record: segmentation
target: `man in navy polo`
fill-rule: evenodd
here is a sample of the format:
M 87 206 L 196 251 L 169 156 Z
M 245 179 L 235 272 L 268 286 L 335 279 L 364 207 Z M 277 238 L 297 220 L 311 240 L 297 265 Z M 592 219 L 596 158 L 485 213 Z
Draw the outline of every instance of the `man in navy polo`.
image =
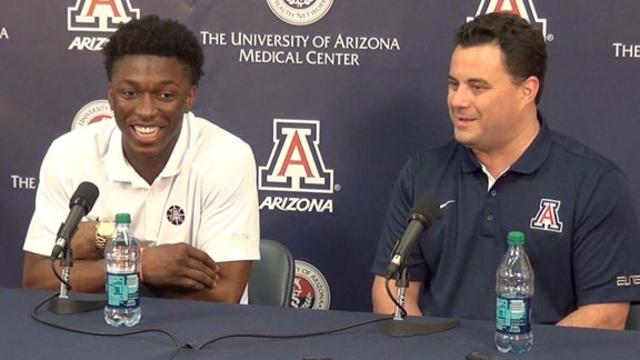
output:
M 639 243 L 640 228 L 624 176 L 614 164 L 576 141 L 551 130 L 537 111 L 544 83 L 547 55 L 542 34 L 519 17 L 505 14 L 481 15 L 459 29 L 449 69 L 448 103 L 455 141 L 412 157 L 403 169 L 394 188 L 372 272 L 376 274 L 372 290 L 373 307 L 376 313 L 393 313 L 394 305 L 386 293 L 384 276 L 393 246 L 406 227 L 406 218 L 416 201 L 427 194 L 435 194 L 441 202 L 439 217 L 423 236 L 407 260 L 411 280 L 405 304 L 409 314 L 492 320 L 495 316 L 495 272 L 507 247 L 506 236 L 509 231 L 525 231 L 526 249 L 536 274 L 532 316 L 534 322 L 569 326 L 624 329 L 630 302 L 640 300 L 640 287 L 627 280 L 640 274 Z M 390 285 L 395 295 L 395 280 Z

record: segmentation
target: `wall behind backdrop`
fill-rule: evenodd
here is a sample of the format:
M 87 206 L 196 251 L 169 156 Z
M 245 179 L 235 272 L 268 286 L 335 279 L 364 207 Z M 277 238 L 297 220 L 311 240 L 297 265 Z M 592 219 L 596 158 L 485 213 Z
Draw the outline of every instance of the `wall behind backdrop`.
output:
M 258 164 L 261 235 L 285 243 L 298 261 L 294 306 L 370 311 L 370 269 L 393 181 L 410 154 L 442 143 L 450 137 L 446 98 L 448 63 L 455 29 L 470 17 L 492 11 L 515 12 L 540 27 L 548 40 L 549 74 L 540 108 L 552 128 L 569 134 L 615 161 L 628 176 L 636 204 L 640 204 L 640 170 L 636 148 L 640 113 L 640 4 L 637 0 L 597 1 L 515 0 L 211 0 L 73 0 L 45 1 L 3 0 L 0 19 L 0 286 L 21 286 L 22 245 L 33 209 L 40 162 L 52 140 L 71 129 L 112 116 L 105 100 L 107 84 L 100 50 L 119 22 L 153 13 L 183 21 L 198 35 L 205 49 L 206 63 L 194 112 L 238 135 L 252 146 Z M 67 214 L 57 214 L 62 222 Z

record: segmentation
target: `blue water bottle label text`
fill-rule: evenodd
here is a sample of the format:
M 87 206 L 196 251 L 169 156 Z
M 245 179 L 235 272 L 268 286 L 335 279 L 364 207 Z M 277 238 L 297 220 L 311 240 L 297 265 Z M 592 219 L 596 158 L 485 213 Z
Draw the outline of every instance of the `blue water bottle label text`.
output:
M 531 328 L 530 313 L 530 298 L 512 299 L 497 297 L 496 310 L 496 331 L 506 334 L 524 334 L 530 332 Z
M 107 306 L 119 308 L 131 308 L 139 306 L 139 297 L 138 290 L 139 286 L 138 275 L 137 273 L 123 274 L 117 274 L 107 273 L 107 279 L 106 283 L 107 291 Z

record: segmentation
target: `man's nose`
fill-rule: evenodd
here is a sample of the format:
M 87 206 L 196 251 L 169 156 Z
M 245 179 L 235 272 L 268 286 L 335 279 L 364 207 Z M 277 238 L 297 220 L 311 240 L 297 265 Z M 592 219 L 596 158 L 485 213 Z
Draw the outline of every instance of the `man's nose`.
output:
M 450 108 L 451 107 L 457 108 L 466 107 L 469 105 L 469 99 L 470 99 L 468 90 L 465 87 L 461 86 L 454 90 L 449 90 L 448 99 Z
M 157 109 L 156 110 L 156 105 L 152 95 L 147 93 L 142 95 L 139 102 L 136 107 L 136 113 L 142 118 L 146 118 L 154 116 Z

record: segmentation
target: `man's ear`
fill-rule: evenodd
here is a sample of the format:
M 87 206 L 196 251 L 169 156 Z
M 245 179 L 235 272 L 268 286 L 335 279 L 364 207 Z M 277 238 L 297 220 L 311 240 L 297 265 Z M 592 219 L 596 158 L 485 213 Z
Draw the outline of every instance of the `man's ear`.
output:
M 523 81 L 520 85 L 521 93 L 523 101 L 526 103 L 533 102 L 534 104 L 538 93 L 540 89 L 540 81 L 537 77 L 532 75 Z
M 198 88 L 196 85 L 192 85 L 188 92 L 187 97 L 185 104 L 185 108 L 183 112 L 186 113 L 190 111 L 197 97 L 198 92 Z
M 113 98 L 112 91 L 113 91 L 111 83 L 109 83 L 107 91 L 107 95 L 109 104 L 112 110 L 114 108 L 113 103 Z

